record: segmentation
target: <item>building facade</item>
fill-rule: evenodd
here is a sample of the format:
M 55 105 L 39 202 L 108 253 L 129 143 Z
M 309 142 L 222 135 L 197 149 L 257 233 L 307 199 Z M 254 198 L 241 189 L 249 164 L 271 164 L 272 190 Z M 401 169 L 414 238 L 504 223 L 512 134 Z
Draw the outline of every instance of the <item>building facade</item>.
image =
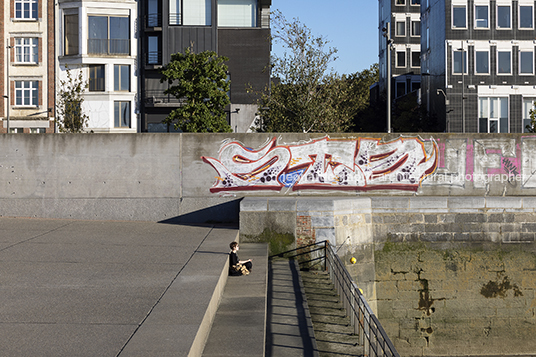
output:
M 380 93 L 386 91 L 387 66 L 390 65 L 392 81 L 392 98 L 396 99 L 419 89 L 421 80 L 420 73 L 421 37 L 420 4 L 420 0 L 379 0 L 379 75 L 380 73 L 379 88 Z M 390 23 L 390 28 L 391 50 L 389 59 L 387 48 L 387 39 L 386 32 L 388 23 Z
M 174 128 L 161 123 L 172 110 L 180 105 L 180 101 L 173 97 L 164 95 L 168 83 L 160 83 L 161 76 L 159 69 L 168 63 L 172 54 L 183 51 L 190 46 L 196 53 L 209 50 L 230 58 L 227 63 L 231 85 L 230 96 L 231 104 L 227 110 L 229 124 L 235 132 L 246 132 L 253 124 L 257 109 L 257 96 L 251 93 L 259 91 L 267 87 L 270 82 L 270 32 L 269 13 L 271 0 L 149 0 L 140 2 L 140 100 L 140 132 L 174 132 Z
M 138 70 L 137 66 L 138 48 L 138 0 L 128 0 L 90 1 L 85 0 L 58 0 L 56 11 L 56 48 L 57 62 L 56 69 L 58 76 L 56 91 L 61 91 L 61 81 L 67 80 L 67 71 L 72 71 L 74 77 L 81 71 L 88 85 L 84 95 L 82 111 L 89 116 L 88 131 L 108 133 L 136 133 L 138 129 Z
M 429 111 L 444 123 L 446 132 L 517 133 L 524 132 L 526 125 L 530 122 L 529 111 L 533 107 L 536 96 L 535 57 L 536 36 L 535 23 L 535 0 L 422 0 L 421 8 L 422 30 L 421 46 L 422 50 L 421 68 L 423 73 L 422 79 L 422 101 Z
M 55 110 L 54 85 L 55 81 L 54 64 L 55 60 L 54 47 L 54 3 L 46 0 L 9 0 L 0 2 L 0 61 L 2 61 L 0 75 L 0 90 L 4 98 L 0 102 L 0 112 L 2 124 L 0 128 L 0 133 L 49 133 L 54 132 L 54 114 Z

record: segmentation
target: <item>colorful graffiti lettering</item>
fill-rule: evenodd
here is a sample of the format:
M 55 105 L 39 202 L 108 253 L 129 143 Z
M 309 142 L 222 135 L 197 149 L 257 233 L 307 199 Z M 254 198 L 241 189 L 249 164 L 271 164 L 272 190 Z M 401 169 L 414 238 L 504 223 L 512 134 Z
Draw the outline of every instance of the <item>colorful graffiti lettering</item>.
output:
M 202 157 L 203 161 L 211 165 L 218 173 L 217 180 L 210 191 L 214 193 L 224 191 L 269 190 L 281 190 L 285 188 L 295 190 L 383 190 L 388 189 L 416 191 L 423 180 L 434 172 L 438 165 L 438 148 L 435 140 L 426 141 L 416 138 L 401 138 L 388 142 L 383 142 L 379 139 L 366 138 L 350 139 L 332 139 L 325 137 L 304 144 L 288 145 L 277 145 L 276 137 L 258 150 L 248 148 L 236 141 L 227 143 L 220 149 L 219 158 Z

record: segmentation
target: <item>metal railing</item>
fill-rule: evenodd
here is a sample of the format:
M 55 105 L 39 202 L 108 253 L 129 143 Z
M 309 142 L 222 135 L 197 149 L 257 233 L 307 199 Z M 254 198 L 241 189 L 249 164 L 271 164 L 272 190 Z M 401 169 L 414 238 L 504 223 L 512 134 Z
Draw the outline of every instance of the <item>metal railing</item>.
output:
M 378 356 L 385 357 L 399 357 L 399 355 L 377 318 L 372 311 L 361 292 L 343 263 L 334 250 L 329 241 L 323 241 L 317 243 L 301 247 L 278 254 L 270 257 L 271 258 L 276 257 L 299 258 L 299 264 L 307 269 L 315 266 L 320 263 L 323 263 L 323 269 L 327 271 L 341 299 L 343 305 L 354 329 L 354 333 L 358 336 L 360 344 L 364 349 L 364 355 L 374 357 Z
M 130 51 L 130 39 L 88 39 L 88 54 L 109 55 L 129 55 Z

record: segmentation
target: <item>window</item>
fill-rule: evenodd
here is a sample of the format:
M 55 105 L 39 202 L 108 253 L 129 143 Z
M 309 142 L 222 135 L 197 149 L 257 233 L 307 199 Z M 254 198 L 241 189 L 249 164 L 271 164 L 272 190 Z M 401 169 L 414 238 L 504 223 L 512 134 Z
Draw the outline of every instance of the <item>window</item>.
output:
M 38 38 L 15 38 L 15 63 L 30 63 L 34 64 L 38 63 Z
M 38 102 L 39 82 L 37 81 L 15 81 L 15 106 L 39 106 Z
M 419 21 L 412 21 L 412 29 L 411 36 L 420 36 L 421 34 L 421 22 Z
M 225 27 L 257 27 L 257 0 L 218 0 L 218 26 Z
M 533 13 L 534 15 L 533 6 L 531 5 L 520 5 L 519 8 L 519 28 L 522 29 L 533 29 Z
M 455 50 L 453 53 L 453 73 L 456 74 L 462 74 L 462 68 L 465 75 L 467 72 L 467 52 L 465 51 Z
M 147 56 L 147 64 L 150 65 L 156 65 L 161 64 L 161 60 L 160 41 L 158 36 L 148 36 L 148 42 L 147 49 L 148 47 Z
M 467 21 L 466 12 L 466 5 L 453 5 L 452 14 L 452 28 L 457 29 L 464 29 L 468 26 L 466 26 Z
M 411 0 L 411 5 L 420 5 L 421 3 L 421 1 L 419 0 Z
M 492 97 L 489 98 L 485 97 L 483 98 L 479 98 L 479 133 L 508 133 L 508 98 Z
M 411 52 L 411 67 L 420 67 L 420 52 Z
M 497 55 L 497 73 L 500 74 L 511 74 L 511 51 L 504 51 L 498 50 Z
M 38 5 L 37 0 L 15 0 L 14 4 L 15 12 L 15 19 L 38 19 Z
M 105 91 L 105 65 L 89 65 L 89 91 Z
M 88 16 L 88 20 L 89 28 L 88 53 L 93 54 L 124 55 L 128 55 L 130 52 L 130 43 L 129 39 L 130 35 L 129 26 L 129 17 Z
M 501 5 L 497 7 L 497 28 L 500 29 L 510 29 L 511 27 L 511 6 L 507 6 Z
M 396 0 L 396 5 L 405 5 L 405 0 Z
M 530 111 L 535 109 L 535 106 L 534 108 L 536 98 L 524 98 L 523 101 L 523 119 L 522 117 L 523 123 L 523 132 L 528 132 L 526 126 L 531 124 Z
M 404 51 L 397 51 L 396 54 L 396 67 L 406 67 L 406 52 Z
M 489 51 L 475 51 L 475 73 L 478 74 L 489 74 Z
M 130 91 L 130 65 L 114 65 L 114 91 Z
M 126 101 L 114 101 L 114 126 L 117 128 L 130 128 L 130 102 Z
M 64 55 L 77 55 L 79 52 L 79 27 L 78 14 L 73 14 L 69 15 L 64 15 Z
M 30 133 L 37 134 L 39 134 L 46 133 L 46 129 L 44 128 L 30 128 Z
M 159 7 L 159 0 L 148 0 L 147 5 L 147 27 L 157 27 L 161 26 L 161 21 Z
M 397 20 L 396 23 L 396 36 L 400 36 L 401 37 L 406 36 L 406 23 L 405 19 L 403 20 Z
M 186 1 L 180 0 L 169 0 L 169 25 L 181 25 L 204 26 L 211 26 L 211 6 L 212 0 L 190 0 Z
M 9 133 L 13 133 L 15 134 L 19 133 L 22 134 L 23 132 L 23 128 L 10 128 L 9 131 Z
M 534 55 L 533 51 L 520 51 L 519 54 L 519 59 L 520 63 L 519 68 L 519 73 L 525 75 L 532 75 L 534 72 Z
M 397 98 L 405 95 L 406 93 L 406 82 L 396 82 L 396 96 Z
M 489 7 L 486 5 L 476 5 L 475 8 L 475 28 L 478 28 L 485 29 L 489 28 Z

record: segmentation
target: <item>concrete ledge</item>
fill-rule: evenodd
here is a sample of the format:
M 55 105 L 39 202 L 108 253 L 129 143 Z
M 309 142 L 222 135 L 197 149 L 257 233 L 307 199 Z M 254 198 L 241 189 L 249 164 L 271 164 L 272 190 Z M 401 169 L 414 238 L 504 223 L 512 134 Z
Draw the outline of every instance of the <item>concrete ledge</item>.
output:
M 205 239 L 144 321 L 123 350 L 122 356 L 146 356 L 150 355 L 167 356 L 200 356 L 205 344 L 225 286 L 228 274 L 228 246 L 230 242 L 238 239 L 238 233 L 235 229 L 213 228 Z
M 249 276 L 232 276 L 227 279 L 227 284 L 209 336 L 203 353 L 204 357 L 227 356 L 263 357 L 265 353 L 267 298 L 268 272 L 268 245 L 264 243 L 245 243 L 240 245 L 239 257 L 243 260 L 252 258 L 253 270 Z

